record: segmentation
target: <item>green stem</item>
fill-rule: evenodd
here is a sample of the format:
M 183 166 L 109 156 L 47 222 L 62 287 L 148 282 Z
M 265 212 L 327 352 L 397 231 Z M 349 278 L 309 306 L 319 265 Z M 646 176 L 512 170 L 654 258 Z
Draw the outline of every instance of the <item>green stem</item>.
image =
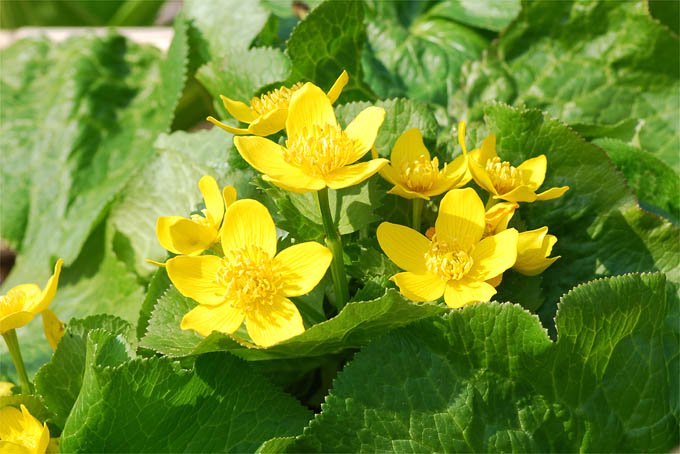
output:
M 22 357 L 15 328 L 3 333 L 2 335 L 6 343 L 16 369 L 18 373 L 22 388 L 22 394 L 32 394 L 33 392 L 32 386 L 29 380 Z
M 414 198 L 412 201 L 412 226 L 414 230 L 420 232 L 421 225 L 421 221 L 422 213 L 424 205 L 424 199 L 418 198 Z
M 349 292 L 343 259 L 343 249 L 340 235 L 333 222 L 328 196 L 328 189 L 324 188 L 315 193 L 315 198 L 322 217 L 324 230 L 326 235 L 326 243 L 333 255 L 333 260 L 331 264 L 331 273 L 333 281 L 336 300 L 335 304 L 339 312 L 343 308 L 349 299 Z
M 487 200 L 485 207 L 485 211 L 487 211 L 496 204 L 498 203 L 498 199 L 495 199 L 493 195 L 494 194 L 489 194 L 489 198 Z

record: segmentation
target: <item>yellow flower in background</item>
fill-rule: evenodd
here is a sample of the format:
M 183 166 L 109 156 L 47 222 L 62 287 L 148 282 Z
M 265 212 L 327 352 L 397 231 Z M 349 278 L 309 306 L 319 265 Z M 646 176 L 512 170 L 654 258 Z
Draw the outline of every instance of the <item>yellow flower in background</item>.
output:
M 45 453 L 50 441 L 49 429 L 45 423 L 41 423 L 33 416 L 29 412 L 25 406 L 21 405 L 21 410 L 8 406 L 0 408 L 0 452 L 5 453 L 21 453 L 40 454 Z
M 42 313 L 43 326 L 45 335 L 48 342 L 52 349 L 56 350 L 58 344 L 65 332 L 65 324 L 58 318 L 54 312 L 46 308 Z
M 485 230 L 484 235 L 485 237 L 499 233 L 507 229 L 509 223 L 519 205 L 513 202 L 501 202 L 488 209 L 485 214 Z
M 27 324 L 38 314 L 44 311 L 54 298 L 58 285 L 58 281 L 63 263 L 63 259 L 58 259 L 55 265 L 54 273 L 48 280 L 43 291 L 37 284 L 22 284 L 14 287 L 7 292 L 7 294 L 0 297 L 0 334 L 4 334 L 8 331 L 21 327 Z
M 378 107 L 369 107 L 361 112 L 343 131 L 338 123 L 330 101 L 320 88 L 310 83 L 306 84 L 293 94 L 286 123 L 287 138 L 285 147 L 265 138 L 252 136 L 234 138 L 234 144 L 243 158 L 253 167 L 264 174 L 264 179 L 286 190 L 297 192 L 307 192 L 318 191 L 327 187 L 338 189 L 356 185 L 379 171 L 388 161 L 384 159 L 376 159 L 354 164 L 371 149 L 384 118 L 385 111 Z
M 203 196 L 206 208 L 202 211 L 202 215 L 194 214 L 189 219 L 181 216 L 162 216 L 157 219 L 156 231 L 159 242 L 164 248 L 173 253 L 177 254 L 198 255 L 219 241 L 219 233 L 225 210 L 225 205 L 228 206 L 236 200 L 236 189 L 230 186 L 226 186 L 221 194 L 218 184 L 213 177 L 206 175 L 199 180 L 199 188 Z
M 483 142 L 480 148 L 470 152 L 469 169 L 476 183 L 485 190 L 494 196 L 494 199 L 501 199 L 513 202 L 533 202 L 537 200 L 548 200 L 560 197 L 568 190 L 568 186 L 552 188 L 537 194 L 536 192 L 543 183 L 547 167 L 547 159 L 544 154 L 527 160 L 517 167 L 512 166 L 509 162 L 500 160 L 496 152 L 496 135 L 490 135 Z
M 234 333 L 245 320 L 248 334 L 255 343 L 262 346 L 269 346 L 304 332 L 303 322 L 297 307 L 288 298 L 309 293 L 321 280 L 330 264 L 333 255 L 329 249 L 316 242 L 308 242 L 294 245 L 276 254 L 277 240 L 275 225 L 266 207 L 255 200 L 244 199 L 234 202 L 227 210 L 221 237 L 224 258 L 211 255 L 195 256 L 178 256 L 167 261 L 166 266 L 169 277 L 180 293 L 196 301 L 200 304 L 185 315 L 181 323 L 181 329 L 191 329 L 205 336 L 214 331 L 230 334 Z
M 410 228 L 386 222 L 378 226 L 377 235 L 381 248 L 395 264 L 406 271 L 392 277 L 402 294 L 414 301 L 435 301 L 443 295 L 448 306 L 455 308 L 481 301 L 488 301 L 497 291 L 485 281 L 501 274 L 515 263 L 517 252 L 517 230 L 509 229 L 495 235 L 482 239 L 485 229 L 485 216 L 484 205 L 472 188 L 450 190 L 442 199 L 432 240 Z
M 552 251 L 553 246 L 557 243 L 557 238 L 553 235 L 547 234 L 548 230 L 547 226 L 541 228 L 520 233 L 518 240 L 518 251 L 517 260 L 512 269 L 527 276 L 534 276 L 540 274 L 559 258 L 559 256 L 548 258 Z
M 15 386 L 13 383 L 9 382 L 0 381 L 0 397 L 6 396 L 10 396 L 13 395 L 12 390 Z
M 247 128 L 235 128 L 225 124 L 212 117 L 208 117 L 208 121 L 233 134 L 240 135 L 247 134 L 261 136 L 268 136 L 284 129 L 289 112 L 289 105 L 293 94 L 303 87 L 303 83 L 298 83 L 290 87 L 281 87 L 258 97 L 253 97 L 250 102 L 250 106 L 242 102 L 233 100 L 225 96 L 221 96 L 225 108 L 232 116 L 241 122 L 249 124 Z M 344 70 L 326 95 L 331 104 L 335 102 L 348 82 L 348 73 Z
M 461 187 L 470 180 L 465 177 L 468 169 L 466 154 L 460 156 L 440 170 L 438 158 L 430 159 L 430 154 L 423 142 L 422 133 L 416 128 L 405 131 L 397 140 L 390 154 L 390 163 L 380 170 L 380 175 L 395 186 L 387 192 L 398 195 L 407 199 L 420 198 L 427 200 L 431 197 L 439 195 L 455 187 Z

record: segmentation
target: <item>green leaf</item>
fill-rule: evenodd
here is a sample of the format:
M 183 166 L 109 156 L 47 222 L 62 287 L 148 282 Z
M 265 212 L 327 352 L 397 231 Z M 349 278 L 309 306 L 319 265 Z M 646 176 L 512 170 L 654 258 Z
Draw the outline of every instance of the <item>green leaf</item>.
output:
M 661 213 L 676 223 L 680 222 L 680 200 L 678 196 L 680 192 L 680 177 L 664 163 L 652 155 L 618 140 L 605 138 L 593 141 L 594 144 L 604 149 L 625 177 L 627 182 L 634 190 L 641 204 L 646 207 L 651 207 L 659 209 Z
M 519 0 L 506 0 L 502 2 L 490 0 L 446 0 L 435 5 L 428 11 L 427 15 L 431 17 L 442 17 L 467 25 L 493 31 L 500 31 L 506 27 L 521 12 L 521 4 Z
M 131 324 L 119 318 L 107 315 L 97 315 L 82 319 L 72 319 L 69 323 L 65 332 L 50 362 L 41 367 L 35 378 L 36 392 L 41 395 L 47 408 L 51 414 L 49 422 L 55 425 L 61 430 L 80 392 L 85 371 L 86 349 L 88 334 L 94 330 L 104 330 L 114 337 L 119 335 L 128 340 L 133 338 Z
M 488 44 L 488 40 L 474 30 L 439 15 L 418 15 L 417 7 L 399 2 L 386 2 L 378 0 L 367 1 L 367 13 L 368 21 L 367 32 L 370 48 L 366 57 L 368 80 L 374 80 L 378 72 L 387 72 L 390 80 L 387 84 L 371 84 L 380 96 L 407 96 L 414 99 L 435 103 L 446 106 L 449 98 L 458 87 L 461 68 L 464 62 L 470 59 L 477 60 Z
M 286 452 L 374 452 L 378 451 L 441 452 L 615 452 L 619 451 L 666 452 L 679 442 L 672 398 L 678 387 L 678 343 L 677 330 L 668 322 L 679 301 L 667 301 L 663 274 L 623 276 L 587 283 L 564 296 L 558 316 L 559 339 L 553 344 L 536 318 L 516 305 L 490 303 L 479 304 L 397 331 L 366 346 L 337 378 L 322 410 L 293 444 L 288 444 Z
M 141 307 L 136 329 L 136 334 L 138 339 L 142 338 L 146 332 L 152 312 L 155 306 L 157 301 L 168 288 L 171 284 L 165 268 L 159 268 L 153 275 L 149 283 L 145 297 Z
M 287 52 L 292 64 L 292 72 L 289 80 L 290 84 L 303 80 L 310 81 L 328 90 L 344 69 L 349 73 L 349 81 L 342 94 L 341 100 L 375 99 L 375 95 L 363 82 L 361 59 L 361 51 L 366 39 L 366 35 L 363 22 L 364 18 L 364 3 L 358 2 L 325 2 L 310 12 L 303 21 L 296 26 L 287 42 Z
M 166 358 L 136 359 L 115 367 L 102 367 L 89 358 L 83 384 L 83 390 L 66 424 L 61 439 L 61 449 L 70 452 L 90 452 L 95 451 L 118 452 L 143 451 L 242 452 L 253 451 L 265 441 L 275 437 L 284 437 L 298 433 L 311 417 L 311 413 L 290 396 L 284 394 L 261 377 L 253 373 L 247 365 L 227 354 L 209 354 L 198 358 L 192 370 L 183 370 Z
M 192 331 L 184 331 L 179 328 L 182 316 L 196 305 L 193 301 L 182 296 L 173 286 L 159 300 L 152 315 L 146 335 L 141 341 L 140 346 L 173 357 L 181 357 L 215 351 L 228 351 L 246 360 L 261 360 L 318 356 L 334 353 L 364 345 L 374 338 L 393 329 L 442 312 L 443 308 L 433 304 L 417 304 L 408 302 L 394 290 L 389 290 L 380 298 L 374 300 L 348 303 L 338 315 L 331 319 L 308 328 L 304 333 L 269 348 L 250 348 L 223 334 L 214 333 L 206 339 Z
M 481 61 L 471 64 L 463 71 L 462 86 L 449 112 L 459 118 L 475 119 L 481 116 L 484 101 L 493 100 L 539 108 L 568 123 L 613 128 L 617 138 L 624 138 L 633 145 L 652 153 L 676 171 L 680 173 L 680 137 L 677 126 L 680 122 L 680 100 L 676 95 L 680 87 L 680 50 L 677 37 L 650 17 L 645 2 L 622 2 L 594 1 L 587 4 L 577 1 L 526 3 L 519 17 L 490 48 Z M 608 134 L 606 128 L 600 131 Z
M 542 274 L 546 302 L 540 309 L 541 319 L 551 329 L 559 297 L 574 285 L 599 277 L 633 272 L 660 271 L 667 273 L 669 280 L 676 283 L 680 281 L 680 232 L 671 222 L 639 208 L 635 199 L 621 175 L 601 149 L 586 142 L 560 122 L 532 109 L 517 109 L 497 104 L 487 106 L 485 119 L 489 131 L 497 135 L 499 156 L 516 166 L 529 158 L 544 154 L 547 158 L 547 175 L 541 190 L 557 186 L 569 185 L 571 189 L 561 198 L 549 201 L 521 204 L 520 213 L 529 230 L 548 225 L 549 232 L 559 238 L 552 254 L 562 256 Z M 514 300 L 530 307 L 530 302 Z

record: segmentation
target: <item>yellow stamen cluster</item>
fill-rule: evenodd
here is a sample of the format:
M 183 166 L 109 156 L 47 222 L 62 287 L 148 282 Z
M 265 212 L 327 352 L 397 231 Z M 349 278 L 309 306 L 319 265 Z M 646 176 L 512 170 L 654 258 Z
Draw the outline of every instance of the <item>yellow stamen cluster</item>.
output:
M 493 159 L 489 159 L 486 163 L 485 169 L 498 193 L 503 194 L 509 192 L 521 183 L 519 171 L 508 162 L 507 161 L 503 161 L 498 157 L 494 157 Z
M 264 115 L 278 108 L 287 108 L 293 93 L 304 85 L 301 83 L 297 83 L 289 88 L 287 87 L 282 87 L 268 92 L 259 97 L 253 97 L 251 100 L 251 108 L 260 116 Z
M 207 216 L 207 210 L 202 210 L 203 216 L 202 216 L 198 214 L 191 214 L 191 219 L 193 222 L 206 227 L 211 227 L 212 225 L 210 221 Z
M 340 168 L 353 162 L 352 154 L 358 144 L 336 125 L 325 124 L 321 125 L 315 124 L 303 130 L 301 134 L 287 140 L 284 158 L 288 163 L 303 168 L 306 173 L 318 177 L 323 177 Z
M 217 271 L 217 282 L 226 289 L 225 301 L 246 313 L 259 310 L 262 305 L 271 305 L 274 297 L 278 292 L 281 286 L 281 277 L 272 259 L 267 253 L 257 246 L 249 246 L 229 254 L 231 257 L 224 258 L 222 267 Z
M 438 241 L 434 233 L 430 248 L 425 254 L 425 263 L 427 268 L 430 273 L 435 274 L 442 280 L 446 282 L 450 280 L 459 280 L 468 273 L 474 263 L 469 253 L 462 249 L 455 241 L 450 243 Z
M 436 157 L 430 161 L 425 155 L 421 155 L 416 160 L 409 162 L 404 162 L 400 169 L 402 180 L 406 184 L 407 188 L 413 191 L 420 192 L 429 190 L 437 179 L 439 175 L 439 163 Z
M 7 314 L 19 312 L 23 310 L 24 303 L 26 298 L 26 294 L 21 290 L 16 288 L 12 288 L 6 295 L 0 297 L 0 314 Z

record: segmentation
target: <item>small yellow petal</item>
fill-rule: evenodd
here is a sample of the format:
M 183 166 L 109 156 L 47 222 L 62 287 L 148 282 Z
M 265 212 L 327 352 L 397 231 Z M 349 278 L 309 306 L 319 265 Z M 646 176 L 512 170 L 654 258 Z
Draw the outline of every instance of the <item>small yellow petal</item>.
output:
M 250 132 L 248 129 L 232 127 L 222 122 L 211 116 L 207 117 L 207 121 L 220 128 L 232 134 L 238 135 L 241 134 L 249 134 Z
M 480 155 L 482 151 L 478 149 L 471 152 L 468 162 L 468 169 L 475 182 L 483 189 L 491 194 L 497 194 L 496 189 L 490 177 L 485 169 L 485 164 L 480 164 L 479 154 Z
M 466 133 L 466 124 L 464 121 L 460 121 L 458 125 L 458 142 L 461 148 L 464 155 L 467 154 L 467 149 L 465 141 Z
M 286 121 L 289 112 L 287 108 L 277 108 L 256 119 L 249 125 L 248 130 L 250 133 L 258 136 L 268 136 L 276 133 L 282 130 L 285 126 Z
M 43 327 L 46 338 L 49 344 L 53 350 L 56 350 L 58 344 L 65 332 L 65 326 L 63 322 L 59 320 L 55 313 L 49 309 L 45 309 L 42 313 Z
M 481 281 L 485 281 L 494 277 L 502 273 L 514 265 L 517 257 L 517 250 L 518 232 L 514 229 L 507 229 L 493 236 L 488 237 L 479 242 L 472 253 L 473 265 L 467 276 L 473 279 Z
M 40 298 L 27 305 L 26 309 L 34 314 L 38 314 L 47 308 L 52 301 L 56 293 L 58 287 L 58 283 L 63 263 L 63 261 L 60 257 L 55 264 L 54 273 L 48 280 L 40 296 Z
M 156 228 L 156 233 L 160 244 L 167 250 L 176 254 L 196 255 L 201 253 L 212 246 L 217 240 L 218 230 L 214 228 L 199 224 L 189 219 L 178 216 L 162 216 L 157 219 Z
M 415 230 L 408 227 L 383 221 L 379 226 L 377 230 L 377 239 L 382 249 L 391 261 L 402 269 L 418 274 L 423 274 L 427 272 L 425 261 L 425 255 L 428 251 L 431 245 L 431 241 Z
M 313 192 L 318 191 L 326 187 L 325 181 L 319 178 L 307 175 L 300 172 L 293 173 L 274 177 L 263 175 L 263 180 L 270 182 L 284 190 L 299 193 Z
M 507 229 L 507 227 L 515 212 L 519 205 L 513 202 L 503 202 L 493 205 L 485 214 L 485 219 L 486 225 L 485 234 L 488 235 L 499 233 Z
M 522 185 L 524 186 L 518 186 L 506 193 L 494 196 L 495 199 L 500 199 L 512 202 L 534 202 L 536 199 L 536 194 L 530 187 Z
M 417 274 L 410 272 L 403 272 L 395 275 L 390 279 L 398 286 L 401 293 L 405 296 L 413 301 L 419 302 L 434 301 L 440 298 L 444 293 L 446 287 L 446 283 L 433 274 Z
M 400 184 L 401 179 L 400 174 L 398 169 L 389 164 L 388 164 L 380 169 L 379 173 L 385 180 L 394 185 Z M 373 157 L 374 159 L 378 157 L 377 154 Z
M 496 138 L 495 134 L 491 134 L 484 139 L 480 148 L 479 153 L 475 155 L 478 163 L 483 167 L 485 166 L 487 161 L 492 160 L 498 156 L 496 150 Z
M 3 334 L 8 331 L 12 329 L 16 329 L 26 325 L 33 319 L 36 314 L 26 311 L 20 311 L 18 312 L 13 312 L 8 314 L 0 315 L 0 334 Z
M 266 347 L 270 346 L 288 339 L 304 332 L 304 327 L 302 319 L 298 309 L 291 301 L 283 297 L 276 297 L 270 306 L 265 306 L 259 311 L 254 311 L 246 315 L 246 327 L 248 333 L 255 344 Z
M 401 134 L 395 143 L 390 156 L 390 160 L 395 169 L 400 169 L 402 165 L 409 164 L 417 160 L 421 156 L 425 156 L 428 161 L 430 160 L 430 154 L 424 144 L 421 132 L 418 128 L 412 128 Z
M 541 155 L 534 158 L 529 159 L 523 162 L 517 169 L 520 173 L 523 185 L 525 185 L 536 191 L 543 183 L 547 168 L 547 160 L 545 155 Z
M 452 308 L 459 308 L 467 305 L 490 300 L 492 296 L 496 294 L 495 288 L 491 285 L 485 282 L 475 281 L 467 279 L 463 279 L 458 281 L 452 280 L 446 286 L 445 295 L 445 301 L 448 306 Z
M 251 246 L 259 247 L 272 258 L 275 256 L 277 244 L 276 228 L 269 212 L 266 207 L 257 201 L 249 199 L 241 199 L 230 205 L 226 212 L 224 226 L 221 233 L 223 250 L 226 256 L 230 251 L 236 251 Z
M 542 201 L 558 198 L 562 196 L 570 189 L 569 186 L 559 187 L 551 188 L 541 193 L 537 194 L 536 199 Z
M 464 189 L 455 189 L 448 192 L 441 201 L 439 213 L 435 225 L 436 231 L 439 241 L 450 242 L 456 242 L 463 250 L 479 242 L 484 232 L 485 226 L 485 214 L 484 205 L 475 191 L 469 187 Z
M 242 102 L 233 100 L 225 96 L 221 95 L 220 97 L 226 110 L 235 118 L 241 122 L 249 123 L 255 120 L 257 116 L 250 107 L 246 104 Z
M 485 281 L 486 282 L 490 285 L 491 285 L 495 288 L 496 288 L 502 283 L 503 275 L 504 274 L 501 274 Z
M 4 397 L 13 395 L 12 390 L 15 386 L 14 384 L 10 382 L 0 381 L 0 397 Z
M 220 192 L 219 187 L 215 179 L 211 176 L 205 174 L 199 181 L 198 185 L 206 205 L 207 217 L 211 224 L 217 229 L 221 223 L 225 211 L 224 200 Z
M 42 424 L 33 416 L 29 412 L 23 404 L 20 406 L 21 410 L 8 406 L 0 408 L 0 441 L 0 452 L 15 453 L 44 453 L 49 443 L 49 430 L 46 424 Z
M 227 302 L 214 306 L 204 305 L 200 304 L 182 317 L 180 328 L 184 330 L 193 330 L 204 336 L 208 336 L 214 331 L 227 334 L 231 334 L 237 330 L 244 320 L 244 316 L 243 312 L 233 307 Z
M 182 295 L 193 299 L 201 304 L 210 305 L 218 305 L 224 303 L 224 297 L 225 289 L 217 283 L 217 274 L 222 265 L 222 259 L 218 257 L 209 255 L 202 256 L 180 256 L 169 259 L 166 263 L 166 269 L 169 277 L 173 284 Z
M 327 93 L 327 97 L 333 105 L 339 97 L 342 91 L 349 81 L 349 77 L 347 72 L 344 69 L 341 74 Z
M 331 102 L 326 94 L 318 87 L 311 83 L 307 83 L 293 94 L 290 102 L 288 116 L 286 122 L 286 130 L 289 140 L 293 140 L 297 137 L 304 134 L 305 130 L 310 128 L 314 125 L 330 125 L 337 126 L 337 122 Z
M 351 155 L 348 159 L 348 163 L 353 163 L 365 155 L 372 147 L 376 139 L 378 131 L 384 120 L 385 116 L 385 110 L 379 107 L 368 107 L 358 114 L 345 130 L 346 135 L 355 141 L 356 146 Z
M 552 251 L 553 246 L 557 243 L 557 238 L 553 235 L 547 235 L 548 227 L 543 227 L 539 229 L 519 233 L 517 249 L 518 250 L 517 259 L 513 269 L 522 274 L 529 276 L 534 276 L 540 274 L 560 257 L 556 257 L 548 258 Z
M 419 199 L 429 200 L 430 197 L 422 193 L 412 191 L 406 188 L 400 184 L 396 184 L 394 187 L 387 191 L 388 195 L 389 194 L 397 195 L 403 198 L 410 199 L 421 198 Z M 426 192 L 429 194 L 431 191 Z
M 332 253 L 327 247 L 315 242 L 307 242 L 291 246 L 277 254 L 275 258 L 276 267 L 280 274 L 283 282 L 281 290 L 285 296 L 290 297 L 300 296 L 308 293 L 313 290 L 325 274 L 333 258 Z
M 227 207 L 233 203 L 237 198 L 237 190 L 232 186 L 226 186 L 223 188 L 223 192 L 222 194 L 224 201 L 226 207 Z
M 333 189 L 340 189 L 358 184 L 375 174 L 389 162 L 388 160 L 381 158 L 380 158 L 352 165 L 342 167 L 336 170 L 325 177 L 326 184 Z
M 284 158 L 284 148 L 268 139 L 261 137 L 249 136 L 247 137 L 234 137 L 234 144 L 241 155 L 250 165 L 259 171 L 267 175 L 275 177 L 295 173 L 299 173 L 300 170 L 286 162 Z

